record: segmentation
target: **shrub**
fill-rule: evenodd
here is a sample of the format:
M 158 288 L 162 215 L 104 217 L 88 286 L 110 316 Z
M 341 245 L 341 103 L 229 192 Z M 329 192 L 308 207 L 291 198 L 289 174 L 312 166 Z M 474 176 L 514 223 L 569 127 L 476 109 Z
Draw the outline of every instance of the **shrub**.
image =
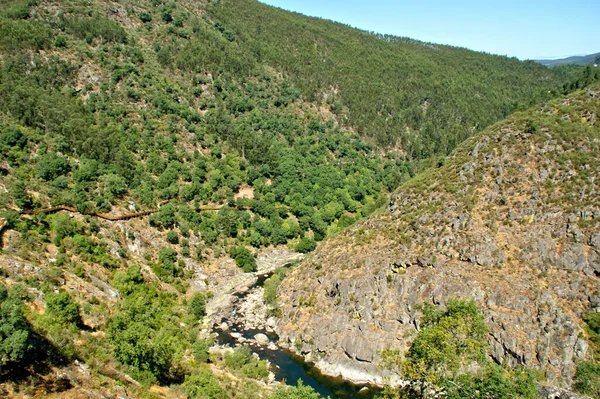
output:
M 168 204 L 161 207 L 159 211 L 151 216 L 149 221 L 151 225 L 164 228 L 170 228 L 174 227 L 177 222 L 177 217 L 175 212 L 175 208 L 172 205 Z
M 141 22 L 146 23 L 147 23 L 152 21 L 152 17 L 149 13 L 145 12 L 141 12 L 139 15 Z
M 191 375 L 185 376 L 184 388 L 190 399 L 224 399 L 228 398 L 226 391 L 220 386 L 217 379 L 209 370 L 201 369 L 198 373 Z
M 65 48 L 67 44 L 64 36 L 59 35 L 55 37 L 54 46 L 58 48 Z
M 17 286 L 7 290 L 4 285 L 0 283 L 0 367 L 3 367 L 9 363 L 14 362 L 19 362 L 25 359 L 27 352 L 31 345 L 30 340 L 31 330 L 29 325 L 23 314 L 24 306 L 22 298 L 22 292 Z
M 597 398 L 600 397 L 600 365 L 594 363 L 589 361 L 582 361 L 577 364 L 574 386 L 573 386 L 576 391 L 582 394 Z
M 298 380 L 297 386 L 289 386 L 281 387 L 277 388 L 271 397 L 271 399 L 321 399 L 322 397 L 309 386 L 303 384 L 302 380 Z
M 201 319 L 206 314 L 205 309 L 206 299 L 204 294 L 200 293 L 195 293 L 192 297 L 189 303 L 187 313 L 193 316 L 197 319 Z
M 403 360 L 398 351 L 384 351 L 382 355 L 384 367 L 401 365 L 404 376 L 412 382 L 401 389 L 400 397 L 421 397 L 423 388 L 429 386 L 438 391 L 444 391 L 447 399 L 459 399 L 467 397 L 483 397 L 491 399 L 500 399 L 508 397 L 537 399 L 537 389 L 533 372 L 528 370 L 502 368 L 486 358 L 488 348 L 486 339 L 487 327 L 483 321 L 483 315 L 473 301 L 449 299 L 446 311 L 429 304 L 423 307 L 422 326 Z M 478 370 L 474 372 L 466 372 L 470 368 Z
M 313 251 L 316 247 L 316 243 L 313 238 L 304 237 L 296 246 L 296 251 L 303 253 L 308 253 Z
M 167 232 L 166 238 L 167 242 L 171 243 L 172 244 L 178 244 L 179 242 L 179 237 L 176 231 L 172 230 L 171 230 Z
M 127 185 L 125 180 L 122 176 L 115 174 L 109 174 L 102 177 L 105 187 L 106 192 L 113 197 L 118 198 L 122 197 L 127 191 Z
M 196 361 L 200 363 L 207 363 L 209 360 L 209 349 L 212 344 L 212 340 L 197 340 L 192 347 L 192 352 Z
M 230 255 L 235 261 L 238 267 L 239 267 L 245 272 L 252 272 L 256 271 L 256 259 L 248 249 L 244 247 L 241 246 L 233 248 L 230 252 Z
M 57 177 L 67 174 L 69 170 L 69 164 L 67 160 L 61 156 L 54 153 L 49 153 L 39 157 L 37 166 L 38 174 L 41 179 L 48 181 L 53 180 Z
M 45 299 L 48 314 L 56 321 L 61 324 L 65 324 L 69 323 L 77 326 L 81 324 L 80 308 L 78 304 L 73 301 L 69 294 L 65 291 L 60 291 L 62 292 L 48 294 Z
M 252 354 L 250 348 L 246 346 L 241 346 L 243 347 L 236 348 L 233 353 L 228 354 L 225 358 L 224 362 L 225 366 L 233 370 L 240 370 L 244 366 L 252 361 Z

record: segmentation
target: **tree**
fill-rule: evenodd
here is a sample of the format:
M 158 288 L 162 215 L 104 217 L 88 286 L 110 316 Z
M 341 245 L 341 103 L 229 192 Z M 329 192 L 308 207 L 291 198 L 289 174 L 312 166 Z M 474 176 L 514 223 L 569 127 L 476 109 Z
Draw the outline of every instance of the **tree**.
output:
M 167 242 L 168 242 L 171 244 L 178 244 L 179 242 L 179 237 L 177 232 L 173 230 L 169 230 L 167 233 L 166 238 Z
M 220 386 L 216 377 L 207 369 L 201 369 L 198 373 L 186 376 L 184 384 L 185 389 L 190 399 L 226 399 L 229 397 L 224 389 Z
M 483 321 L 483 316 L 473 301 L 466 301 L 450 299 L 447 305 L 447 309 L 443 311 L 430 304 L 425 304 L 423 308 L 422 327 L 406 355 L 406 361 L 404 368 L 406 375 L 412 379 L 424 379 L 430 382 L 435 382 L 441 377 L 451 376 L 464 366 L 468 366 L 471 362 L 478 362 L 484 359 L 487 346 L 485 339 L 487 327 Z
M 61 156 L 54 153 L 49 153 L 39 157 L 37 167 L 38 171 L 38 175 L 44 180 L 49 181 L 54 179 L 59 176 L 64 175 L 69 172 L 69 164 L 67 160 Z
M 316 247 L 316 242 L 312 239 L 308 237 L 305 237 L 301 239 L 301 240 L 296 246 L 296 250 L 299 252 L 304 253 L 308 253 L 313 251 Z
M 405 379 L 411 382 L 398 391 L 394 390 L 385 398 L 421 398 L 428 392 L 443 393 L 444 397 L 450 399 L 474 398 L 489 399 L 520 398 L 537 399 L 537 389 L 533 372 L 525 370 L 504 368 L 490 361 L 486 356 L 488 348 L 486 339 L 487 329 L 481 312 L 473 301 L 449 299 L 445 311 L 430 304 L 423 305 L 422 326 L 403 360 L 399 351 L 385 350 L 382 354 L 382 366 L 389 368 L 400 366 Z M 469 372 L 470 368 L 478 371 Z
M 48 314 L 52 316 L 56 321 L 62 324 L 66 324 L 69 323 L 77 326 L 82 323 L 80 313 L 80 309 L 78 304 L 72 300 L 71 296 L 65 291 L 60 291 L 62 292 L 48 294 L 45 299 Z
M 205 309 L 206 303 L 206 299 L 204 294 L 200 293 L 195 293 L 192 297 L 189 303 L 187 311 L 190 315 L 194 316 L 196 319 L 200 319 L 205 316 L 206 312 Z
M 18 287 L 7 290 L 4 285 L 0 283 L 0 369 L 10 363 L 23 361 L 31 345 L 30 341 L 31 331 L 29 324 L 23 315 L 24 307 L 22 296 L 23 290 Z
M 238 267 L 239 267 L 245 272 L 252 272 L 256 271 L 256 260 L 253 254 L 245 247 L 241 246 L 232 248 L 230 252 L 230 256 L 234 259 Z
M 152 17 L 149 13 L 145 12 L 141 12 L 139 15 L 141 22 L 146 23 L 147 23 L 152 21 Z

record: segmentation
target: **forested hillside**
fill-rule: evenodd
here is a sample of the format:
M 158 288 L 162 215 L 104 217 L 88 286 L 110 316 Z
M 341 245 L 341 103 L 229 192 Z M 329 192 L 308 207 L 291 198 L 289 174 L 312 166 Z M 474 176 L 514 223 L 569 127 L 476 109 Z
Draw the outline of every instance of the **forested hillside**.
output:
M 561 90 L 566 71 L 545 69 L 533 62 L 521 62 L 516 59 L 474 52 L 469 50 L 421 42 L 411 39 L 363 32 L 340 24 L 287 12 L 247 0 L 219 1 L 207 11 L 222 30 L 224 36 L 252 55 L 257 62 L 266 62 L 282 70 L 310 101 L 322 103 L 361 135 L 374 138 L 378 144 L 399 145 L 409 159 L 421 159 L 437 154 L 446 155 L 459 143 L 473 133 L 506 116 L 518 108 L 530 105 Z
M 121 394 L 120 385 L 131 387 L 131 397 L 171 397 L 182 391 L 191 397 L 248 398 L 264 394 L 268 369 L 247 351 L 207 353 L 213 342 L 205 307 L 224 284 L 237 282 L 257 269 L 257 256 L 275 248 L 308 253 L 324 238 L 339 233 L 387 202 L 389 193 L 430 162 L 434 164 L 467 137 L 522 106 L 585 84 L 598 76 L 575 69 L 548 69 L 538 64 L 398 38 L 374 35 L 337 24 L 282 11 L 251 1 L 168 1 L 158 0 L 84 1 L 4 0 L 0 14 L 0 324 L 0 395 L 44 396 L 88 389 L 103 395 Z M 270 386 L 268 394 L 284 394 Z

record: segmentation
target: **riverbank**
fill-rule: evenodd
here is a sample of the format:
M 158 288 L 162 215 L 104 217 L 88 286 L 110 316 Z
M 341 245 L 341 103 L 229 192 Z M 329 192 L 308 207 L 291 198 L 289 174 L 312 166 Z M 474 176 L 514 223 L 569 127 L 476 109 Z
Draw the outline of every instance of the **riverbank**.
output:
M 276 331 L 277 321 L 269 315 L 267 306 L 264 299 L 263 283 L 277 268 L 287 266 L 302 259 L 305 255 L 285 250 L 272 250 L 261 255 L 257 260 L 257 272 L 251 274 L 245 273 L 233 276 L 214 288 L 215 295 L 207 305 L 206 328 L 216 337 L 216 345 L 212 350 L 221 353 L 232 350 L 236 347 L 247 345 L 263 360 L 267 360 L 271 366 L 270 386 L 283 382 L 294 385 L 300 380 L 324 397 L 353 399 L 357 398 L 370 399 L 381 389 L 372 384 L 363 376 L 359 380 L 356 373 L 352 374 L 344 373 L 335 375 L 327 364 L 315 363 L 313 359 L 299 355 L 281 340 Z M 353 377 L 352 381 L 339 377 L 344 374 Z M 326 370 L 327 375 L 321 371 Z M 283 342 L 284 346 L 279 346 Z

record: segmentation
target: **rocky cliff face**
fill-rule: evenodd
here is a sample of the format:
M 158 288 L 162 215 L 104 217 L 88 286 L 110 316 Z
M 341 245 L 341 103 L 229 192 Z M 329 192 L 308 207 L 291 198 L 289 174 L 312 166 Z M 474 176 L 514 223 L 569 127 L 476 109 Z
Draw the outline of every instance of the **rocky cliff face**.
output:
M 388 207 L 342 234 L 327 241 L 286 279 L 279 290 L 282 318 L 279 324 L 279 334 L 300 352 L 314 359 L 326 372 L 343 374 L 356 379 L 378 380 L 395 372 L 378 369 L 379 351 L 385 348 L 407 349 L 419 326 L 420 314 L 417 304 L 427 302 L 443 305 L 451 297 L 474 299 L 485 313 L 489 331 L 490 355 L 497 362 L 543 369 L 552 385 L 570 385 L 575 371 L 574 360 L 588 357 L 588 346 L 580 319 L 585 312 L 600 310 L 600 192 L 596 186 L 600 168 L 600 124 L 596 121 L 600 110 L 600 93 L 588 90 L 503 121 L 467 142 L 440 167 L 417 177 L 401 187 L 392 197 Z

